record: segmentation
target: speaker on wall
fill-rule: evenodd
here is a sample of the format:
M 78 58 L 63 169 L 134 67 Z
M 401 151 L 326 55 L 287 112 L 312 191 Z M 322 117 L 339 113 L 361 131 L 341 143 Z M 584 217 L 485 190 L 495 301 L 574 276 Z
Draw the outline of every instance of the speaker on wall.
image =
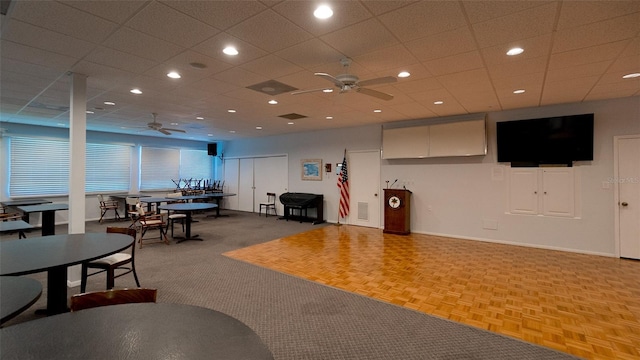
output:
M 208 155 L 213 156 L 217 156 L 217 143 L 209 143 L 208 146 Z

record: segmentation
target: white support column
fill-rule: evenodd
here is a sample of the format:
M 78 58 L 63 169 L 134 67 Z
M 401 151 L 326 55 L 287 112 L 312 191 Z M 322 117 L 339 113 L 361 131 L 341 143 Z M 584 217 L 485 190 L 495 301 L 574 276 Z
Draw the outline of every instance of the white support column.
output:
M 86 212 L 85 207 L 86 200 L 85 195 L 86 161 L 86 93 L 87 75 L 72 73 L 71 78 L 70 103 L 70 131 L 69 135 L 70 151 L 69 198 L 69 217 L 68 234 L 80 234 L 85 233 Z M 80 266 L 68 267 L 68 284 L 72 286 L 78 286 L 80 281 L 81 271 Z

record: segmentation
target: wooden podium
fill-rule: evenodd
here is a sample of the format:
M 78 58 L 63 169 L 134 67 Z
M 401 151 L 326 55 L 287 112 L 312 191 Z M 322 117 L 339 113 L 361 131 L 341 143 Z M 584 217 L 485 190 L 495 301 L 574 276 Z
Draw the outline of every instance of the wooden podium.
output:
M 384 189 L 384 197 L 385 201 L 384 212 L 384 233 L 389 233 L 393 234 L 406 235 L 410 233 L 410 205 L 411 191 L 404 189 Z

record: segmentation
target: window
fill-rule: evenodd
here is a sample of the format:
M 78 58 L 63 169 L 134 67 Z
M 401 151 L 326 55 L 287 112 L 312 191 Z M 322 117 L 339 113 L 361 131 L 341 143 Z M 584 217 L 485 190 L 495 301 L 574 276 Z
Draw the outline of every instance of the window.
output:
M 65 195 L 69 194 L 69 140 L 49 140 L 33 138 L 12 137 L 10 141 L 11 157 L 9 193 L 11 197 Z M 131 146 L 122 145 L 86 143 L 86 192 L 123 191 L 128 191 L 130 187 Z
M 213 164 L 212 157 L 208 155 L 208 151 L 200 150 L 181 150 L 180 157 L 181 155 L 180 168 L 180 174 L 182 178 L 201 180 L 203 179 L 208 180 L 212 178 L 213 170 Z

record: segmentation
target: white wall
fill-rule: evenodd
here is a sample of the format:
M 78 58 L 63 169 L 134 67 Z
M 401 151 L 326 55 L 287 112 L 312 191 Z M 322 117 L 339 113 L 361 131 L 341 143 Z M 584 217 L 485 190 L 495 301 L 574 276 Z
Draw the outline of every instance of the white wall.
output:
M 381 184 L 397 179 L 400 186 L 404 185 L 413 192 L 411 227 L 412 232 L 436 234 L 466 238 L 613 256 L 615 251 L 614 236 L 614 200 L 613 187 L 604 190 L 602 183 L 613 177 L 613 135 L 640 134 L 640 97 L 613 100 L 549 106 L 489 113 L 487 117 L 488 137 L 488 155 L 463 158 L 381 160 Z M 502 121 L 576 114 L 595 113 L 594 161 L 574 164 L 580 167 L 582 208 L 580 219 L 574 219 L 506 214 L 505 196 L 507 167 L 496 162 L 495 139 L 495 122 Z M 285 153 L 289 155 L 289 191 L 325 194 L 325 219 L 331 222 L 337 221 L 337 203 L 339 194 L 336 185 L 335 164 L 341 161 L 343 150 L 368 150 L 381 148 L 381 126 L 373 125 L 364 127 L 329 130 L 226 142 L 225 156 L 235 157 Z M 332 174 L 323 174 L 323 181 L 301 181 L 300 176 L 300 160 L 306 158 L 322 158 L 324 162 L 332 163 Z M 497 230 L 483 229 L 484 220 L 497 221 Z M 505 175 L 503 180 L 495 180 L 492 171 L 503 168 Z M 425 124 L 439 119 L 424 119 Z

